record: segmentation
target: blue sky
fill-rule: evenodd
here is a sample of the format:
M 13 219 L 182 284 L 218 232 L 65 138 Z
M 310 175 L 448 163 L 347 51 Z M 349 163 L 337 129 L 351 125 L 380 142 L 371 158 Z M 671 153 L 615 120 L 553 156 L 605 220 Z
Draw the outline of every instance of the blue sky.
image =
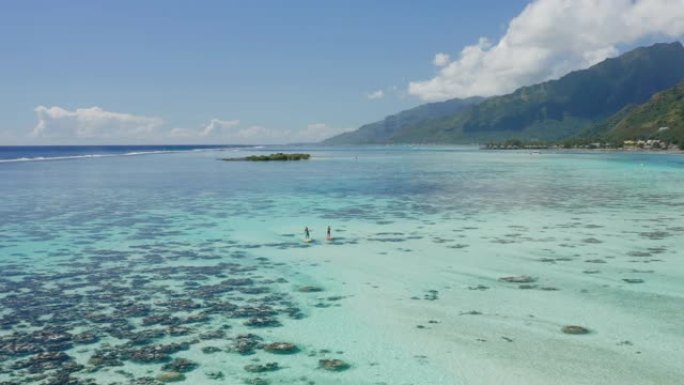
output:
M 385 115 L 429 101 L 476 94 L 498 94 L 525 83 L 551 77 L 618 53 L 620 45 L 651 35 L 681 36 L 681 32 L 648 31 L 636 37 L 606 38 L 589 56 L 579 61 L 553 59 L 555 74 L 537 69 L 511 79 L 457 74 L 468 69 L 465 59 L 473 52 L 490 74 L 501 70 L 501 64 L 487 64 L 502 39 L 515 32 L 515 20 L 524 16 L 530 2 L 517 0 L 439 1 L 120 1 L 21 1 L 3 3 L 0 23 L 0 144 L 116 143 L 267 142 L 314 139 L 380 119 Z M 544 5 L 564 0 L 540 0 L 530 3 L 544 12 Z M 521 62 L 520 66 L 534 67 L 533 63 Z M 546 17 L 531 15 L 531 21 Z

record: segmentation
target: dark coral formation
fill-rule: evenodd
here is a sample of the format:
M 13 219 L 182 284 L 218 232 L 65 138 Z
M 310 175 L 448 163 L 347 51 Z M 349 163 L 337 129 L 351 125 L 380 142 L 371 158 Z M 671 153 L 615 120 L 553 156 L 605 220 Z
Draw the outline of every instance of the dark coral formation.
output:
M 520 275 L 522 276 L 510 276 L 499 278 L 500 281 L 504 282 L 513 283 L 526 284 L 536 282 L 536 278 L 525 275 Z
M 256 335 L 250 333 L 248 334 L 244 334 L 238 335 L 235 339 L 232 347 L 233 351 L 243 355 L 253 354 L 256 349 L 261 347 L 262 338 Z
M 330 371 L 334 371 L 336 372 L 343 371 L 348 369 L 352 366 L 346 362 L 339 359 L 320 359 L 319 362 L 319 368 Z
M 280 369 L 279 364 L 275 362 L 269 362 L 271 363 L 261 364 L 251 364 L 244 366 L 244 370 L 251 373 L 259 373 L 275 371 Z
M 264 346 L 264 351 L 275 354 L 292 354 L 296 353 L 300 350 L 295 344 L 286 342 L 274 342 L 276 343 L 271 343 Z
M 199 363 L 174 356 L 203 341 L 216 341 L 215 346 L 204 346 L 200 350 L 207 354 L 222 352 L 220 341 L 233 340 L 228 349 L 245 356 L 261 349 L 274 354 L 291 354 L 299 351 L 295 344 L 279 342 L 264 345 L 260 336 L 252 334 L 229 335 L 232 326 L 240 323 L 253 328 L 268 328 L 280 326 L 282 316 L 294 319 L 302 318 L 304 314 L 282 285 L 288 282 L 281 277 L 266 278 L 262 275 L 272 266 L 268 259 L 260 258 L 250 263 L 223 262 L 206 263 L 216 257 L 210 246 L 203 253 L 201 248 L 179 243 L 167 246 L 153 245 L 132 246 L 130 251 L 108 250 L 85 247 L 83 252 L 65 258 L 61 264 L 66 268 L 35 272 L 6 270 L 0 280 L 0 307 L 5 310 L 0 317 L 0 328 L 9 332 L 0 336 L 0 370 L 9 371 L 19 383 L 86 385 L 94 382 L 86 378 L 88 373 L 122 367 L 128 361 L 157 367 L 161 373 L 156 377 L 139 377 L 116 369 L 119 374 L 137 384 L 156 384 L 183 380 L 186 373 L 200 367 Z M 85 362 L 76 362 L 69 352 L 74 346 L 89 352 Z M 252 367 L 256 372 L 278 370 L 276 363 Z M 236 260 L 245 258 L 246 252 L 236 251 L 231 254 Z M 226 319 L 221 327 L 208 321 Z M 166 283 L 171 280 L 180 284 L 171 286 Z M 169 264 L 164 261 L 184 261 Z
M 582 326 L 574 325 L 565 325 L 561 330 L 562 332 L 566 334 L 577 335 L 589 334 L 590 330 Z

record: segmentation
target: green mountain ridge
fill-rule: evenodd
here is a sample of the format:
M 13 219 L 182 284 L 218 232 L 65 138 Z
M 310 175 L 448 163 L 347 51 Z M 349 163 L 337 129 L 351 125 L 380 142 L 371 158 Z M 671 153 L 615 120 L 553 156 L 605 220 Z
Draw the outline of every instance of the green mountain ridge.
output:
M 614 140 L 647 139 L 652 138 L 680 144 L 680 148 L 684 143 L 684 82 L 680 82 L 677 86 L 655 94 L 644 104 L 637 106 L 631 106 L 612 117 L 608 122 L 601 125 L 594 132 L 604 131 L 607 138 Z
M 672 87 L 684 80 L 684 48 L 680 42 L 657 44 L 632 50 L 618 57 L 605 60 L 587 69 L 572 72 L 559 79 L 521 88 L 510 94 L 472 101 L 468 104 L 458 98 L 444 102 L 454 110 L 440 109 L 441 114 L 433 114 L 429 106 L 435 103 L 420 106 L 389 117 L 383 121 L 363 126 L 359 130 L 328 139 L 324 144 L 395 143 L 467 143 L 513 139 L 532 140 L 558 140 L 579 136 L 589 129 L 599 133 L 609 131 L 623 117 L 628 115 L 635 106 L 646 102 L 656 93 Z M 411 119 L 399 120 L 400 124 L 392 124 L 393 117 L 399 117 L 409 115 Z M 413 115 L 410 111 L 422 111 Z
M 480 97 L 473 97 L 464 99 L 452 99 L 445 101 L 425 104 L 391 115 L 380 121 L 364 125 L 355 131 L 347 132 L 325 140 L 323 143 L 328 144 L 372 144 L 385 143 L 398 132 L 405 128 L 427 120 L 450 115 L 480 102 L 485 99 Z

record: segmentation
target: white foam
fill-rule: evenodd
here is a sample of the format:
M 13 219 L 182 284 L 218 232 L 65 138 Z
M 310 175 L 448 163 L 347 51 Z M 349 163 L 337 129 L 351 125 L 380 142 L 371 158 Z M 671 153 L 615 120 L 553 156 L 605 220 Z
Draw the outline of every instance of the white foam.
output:
M 43 161 L 66 160 L 112 157 L 149 155 L 164 154 L 190 152 L 200 152 L 218 150 L 222 150 L 223 148 L 218 147 L 216 148 L 203 148 L 184 150 L 168 150 L 146 151 L 142 151 L 122 153 L 102 154 L 87 154 L 77 155 L 55 156 L 48 156 L 26 157 L 7 159 L 0 159 L 0 163 L 9 163 L 26 162 Z

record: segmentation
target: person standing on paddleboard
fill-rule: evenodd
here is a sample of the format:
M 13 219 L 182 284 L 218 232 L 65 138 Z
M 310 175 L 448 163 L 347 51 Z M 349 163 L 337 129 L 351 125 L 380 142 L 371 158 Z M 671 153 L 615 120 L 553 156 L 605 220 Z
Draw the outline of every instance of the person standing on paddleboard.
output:
M 327 228 L 326 239 L 328 240 L 332 240 L 331 232 L 331 228 L 329 225 Z
M 305 239 L 308 240 L 310 239 L 310 231 L 307 225 L 304 230 L 305 235 Z

